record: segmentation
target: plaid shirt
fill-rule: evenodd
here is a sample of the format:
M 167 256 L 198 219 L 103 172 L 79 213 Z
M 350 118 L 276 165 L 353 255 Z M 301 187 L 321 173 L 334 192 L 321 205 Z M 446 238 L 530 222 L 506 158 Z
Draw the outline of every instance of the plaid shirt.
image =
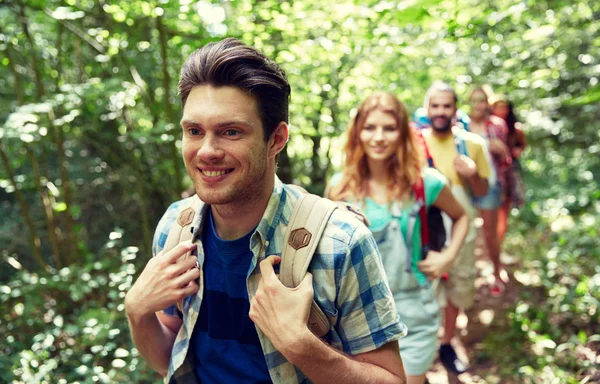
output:
M 313 258 L 309 270 L 313 275 L 314 299 L 329 319 L 331 329 L 323 339 L 333 347 L 350 355 L 356 355 L 374 350 L 391 341 L 397 340 L 406 334 L 406 326 L 401 322 L 388 286 L 377 247 L 370 231 L 351 214 L 337 208 L 330 218 Z M 284 236 L 295 202 L 300 197 L 299 192 L 285 185 L 276 177 L 275 187 L 263 217 L 251 238 L 250 247 L 253 254 L 247 278 L 248 296 L 251 301 L 257 289 L 261 270 L 256 266 L 268 255 L 281 255 Z M 200 289 L 197 294 L 189 297 L 184 301 L 183 314 L 183 323 L 177 335 L 172 351 L 168 372 L 164 383 L 196 383 L 193 369 L 188 358 L 190 341 L 195 324 L 199 316 L 203 291 L 203 277 L 202 272 L 199 279 Z M 309 382 L 302 372 L 286 360 L 257 326 L 256 328 L 271 378 L 274 383 L 304 383 Z M 164 247 L 169 231 L 180 213 L 189 203 L 182 200 L 171 205 L 159 223 L 154 237 L 153 254 L 157 255 Z M 201 268 L 204 260 L 204 253 L 199 235 L 208 205 L 203 205 L 194 219 L 195 232 L 193 238 L 198 245 L 198 258 Z M 164 311 L 171 315 L 176 314 L 172 307 Z

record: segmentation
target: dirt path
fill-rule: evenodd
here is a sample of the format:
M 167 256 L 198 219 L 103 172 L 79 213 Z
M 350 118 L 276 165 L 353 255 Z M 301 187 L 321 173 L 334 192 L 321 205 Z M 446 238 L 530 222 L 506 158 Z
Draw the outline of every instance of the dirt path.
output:
M 478 276 L 475 283 L 476 289 L 474 300 L 474 306 L 468 310 L 465 314 L 461 313 L 457 321 L 458 331 L 454 341 L 454 345 L 460 358 L 469 363 L 470 367 L 468 371 L 458 376 L 448 376 L 442 364 L 437 359 L 432 370 L 426 375 L 431 384 L 465 383 L 508 383 L 501 376 L 497 364 L 489 358 L 485 350 L 484 339 L 492 332 L 500 332 L 508 326 L 506 315 L 518 302 L 522 285 L 517 282 L 513 274 L 518 268 L 517 260 L 507 255 L 502 254 L 502 261 L 506 266 L 510 281 L 503 295 L 499 297 L 490 296 L 489 289 L 493 280 L 492 274 L 493 268 L 491 263 L 483 254 L 483 248 L 477 247 L 477 264 Z

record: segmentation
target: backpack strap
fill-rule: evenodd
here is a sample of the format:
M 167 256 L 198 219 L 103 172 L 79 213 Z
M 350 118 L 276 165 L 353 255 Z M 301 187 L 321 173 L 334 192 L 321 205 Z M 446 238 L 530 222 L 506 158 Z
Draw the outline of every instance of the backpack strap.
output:
M 425 196 L 425 191 L 424 182 L 422 177 L 420 177 L 416 184 L 413 186 L 416 201 L 419 206 L 419 215 L 421 223 L 421 235 L 422 255 L 422 259 L 425 259 L 430 249 L 429 246 L 430 241 L 429 236 L 429 230 L 428 223 L 427 210 Z
M 167 239 L 161 253 L 167 253 L 177 245 L 184 241 L 191 240 L 193 235 L 193 229 L 192 224 L 196 213 L 199 209 L 201 202 L 197 195 L 193 195 L 186 203 L 188 203 L 181 209 L 175 222 L 171 227 L 168 234 Z
M 166 240 L 165 245 L 159 255 L 170 251 L 181 242 L 192 240 L 194 228 L 192 226 L 194 219 L 201 205 L 201 201 L 197 195 L 195 195 L 184 202 L 185 206 L 182 206 L 178 216 L 175 222 L 170 229 Z M 179 311 L 183 312 L 183 299 L 176 304 Z M 190 256 L 190 251 L 184 255 L 180 257 L 184 258 Z
M 422 147 L 425 153 L 427 161 L 429 167 L 434 168 L 435 168 L 435 165 L 432 157 L 427 145 L 424 137 L 421 130 L 415 129 L 414 132 Z
M 284 238 L 284 244 L 281 256 L 280 273 L 280 280 L 286 287 L 293 288 L 297 287 L 304 278 L 329 218 L 338 205 L 330 200 L 311 194 L 303 194 L 295 204 Z M 323 337 L 329 332 L 330 326 L 329 320 L 313 299 L 308 320 L 308 328 L 318 337 Z
M 455 135 L 455 143 L 457 151 L 458 154 L 463 155 L 468 157 L 468 154 L 465 140 L 458 135 Z

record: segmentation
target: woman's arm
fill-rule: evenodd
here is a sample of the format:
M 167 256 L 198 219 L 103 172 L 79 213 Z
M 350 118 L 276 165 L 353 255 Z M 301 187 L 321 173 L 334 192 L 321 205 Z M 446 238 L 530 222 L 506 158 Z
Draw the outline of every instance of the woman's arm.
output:
M 450 245 L 441 252 L 430 251 L 425 259 L 418 264 L 420 270 L 424 273 L 431 279 L 439 278 L 441 274 L 447 270 L 454 260 L 463 243 L 467 233 L 469 224 L 469 217 L 461 205 L 454 197 L 448 186 L 444 187 L 435 201 L 433 205 L 449 216 L 453 221 Z
M 490 139 L 489 141 L 489 145 L 490 151 L 501 159 L 504 159 L 510 157 L 510 155 L 508 147 L 502 140 L 495 138 L 497 139 Z

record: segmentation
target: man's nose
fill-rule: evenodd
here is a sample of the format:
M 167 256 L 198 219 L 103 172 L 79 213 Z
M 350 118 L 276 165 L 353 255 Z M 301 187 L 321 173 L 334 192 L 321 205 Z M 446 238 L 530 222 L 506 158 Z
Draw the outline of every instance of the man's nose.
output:
M 223 157 L 224 153 L 222 146 L 219 140 L 211 135 L 207 135 L 202 141 L 198 150 L 198 156 L 202 161 L 209 162 Z

